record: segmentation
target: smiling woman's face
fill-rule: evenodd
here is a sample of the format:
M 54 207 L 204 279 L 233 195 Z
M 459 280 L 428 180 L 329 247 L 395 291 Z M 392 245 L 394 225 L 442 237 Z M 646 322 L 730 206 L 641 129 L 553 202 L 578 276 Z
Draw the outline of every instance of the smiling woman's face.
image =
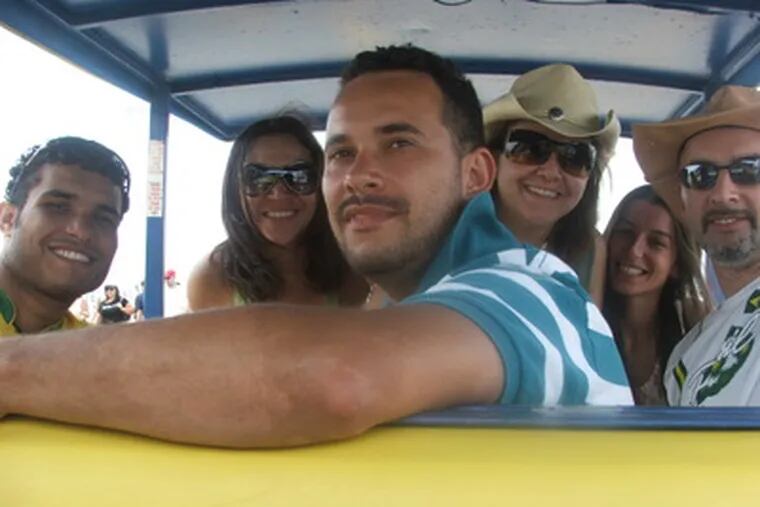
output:
M 497 159 L 498 165 L 497 183 L 499 215 L 509 228 L 517 230 L 533 227 L 550 230 L 559 219 L 566 215 L 578 205 L 582 197 L 589 179 L 588 172 L 578 176 L 570 175 L 559 166 L 556 154 L 552 154 L 544 164 L 520 164 L 510 161 L 502 152 Z M 555 141 L 563 142 L 572 141 L 536 123 L 521 121 L 511 126 L 512 130 L 528 130 L 542 134 Z
M 264 238 L 278 246 L 287 247 L 297 244 L 313 217 L 316 209 L 318 194 L 300 195 L 287 188 L 281 180 L 266 193 L 256 196 L 243 195 L 244 203 L 250 220 Z M 287 134 L 275 134 L 260 137 L 250 144 L 243 166 L 250 164 L 259 164 L 270 167 L 289 167 L 300 162 L 314 163 L 307 148 L 299 143 L 295 137 Z
M 633 200 L 612 229 L 608 242 L 608 279 L 614 291 L 625 296 L 653 295 L 658 297 L 668 278 L 675 275 L 676 269 L 677 247 L 674 224 L 670 215 L 662 206 L 642 200 Z

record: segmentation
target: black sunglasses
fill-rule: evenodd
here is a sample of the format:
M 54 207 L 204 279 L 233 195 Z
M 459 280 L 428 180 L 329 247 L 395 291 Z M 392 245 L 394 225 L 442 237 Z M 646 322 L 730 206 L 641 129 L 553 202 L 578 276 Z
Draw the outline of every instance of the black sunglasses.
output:
M 591 142 L 561 142 L 555 141 L 542 134 L 527 130 L 516 130 L 508 132 L 503 151 L 505 155 L 510 161 L 522 165 L 539 165 L 545 163 L 550 157 L 552 153 L 556 153 L 559 164 L 563 171 L 575 177 L 580 177 L 590 172 L 596 164 L 597 152 L 596 148 Z
M 705 190 L 713 188 L 716 184 L 720 170 L 727 170 L 733 183 L 740 185 L 751 185 L 760 183 L 760 155 L 738 158 L 727 165 L 721 166 L 708 162 L 695 162 L 688 164 L 681 169 L 681 180 L 684 186 L 688 188 L 700 190 Z
M 282 181 L 288 190 L 299 195 L 311 195 L 317 190 L 319 181 L 317 171 L 312 163 L 300 162 L 289 166 L 273 167 L 257 164 L 248 164 L 243 167 L 242 178 L 244 193 L 249 196 L 256 197 L 270 192 L 278 182 Z

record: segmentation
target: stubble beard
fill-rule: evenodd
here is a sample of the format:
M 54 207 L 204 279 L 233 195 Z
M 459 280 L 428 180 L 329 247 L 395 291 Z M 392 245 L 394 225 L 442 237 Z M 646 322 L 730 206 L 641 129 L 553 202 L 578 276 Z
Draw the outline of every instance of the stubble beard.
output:
M 735 268 L 742 268 L 754 263 L 760 261 L 760 231 L 758 231 L 756 216 L 749 216 L 750 230 L 749 235 L 738 237 L 729 244 L 710 241 L 706 239 L 706 225 L 702 226 L 702 237 L 700 242 L 708 255 L 715 263 L 726 267 Z
M 49 280 L 45 280 L 41 269 L 31 269 L 24 264 L 24 259 L 7 253 L 15 251 L 13 245 L 8 244 L 0 262 L 4 270 L 15 279 L 16 285 L 24 290 L 43 295 L 47 299 L 59 302 L 67 307 L 79 297 L 97 288 L 105 278 L 107 273 L 89 275 L 86 280 L 79 279 L 76 283 L 59 283 Z
M 438 220 L 421 233 L 398 238 L 398 242 L 360 254 L 351 251 L 343 241 L 340 246 L 350 266 L 358 273 L 388 290 L 391 285 L 411 287 L 416 287 L 456 222 L 462 209 L 462 204 L 448 207 Z

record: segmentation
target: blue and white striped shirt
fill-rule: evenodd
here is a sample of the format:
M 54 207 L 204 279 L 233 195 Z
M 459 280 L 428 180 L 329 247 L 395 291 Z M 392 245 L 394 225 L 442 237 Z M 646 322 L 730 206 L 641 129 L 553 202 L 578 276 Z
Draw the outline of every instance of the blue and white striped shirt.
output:
M 505 387 L 499 402 L 506 404 L 560 405 L 586 404 L 601 405 L 629 405 L 633 403 L 623 364 L 608 325 L 581 285 L 572 269 L 555 256 L 519 242 L 497 218 L 491 196 L 485 192 L 468 203 L 454 228 L 428 269 L 416 293 L 405 300 L 401 304 L 427 303 L 443 305 L 458 312 L 473 321 L 492 340 L 499 352 L 506 372 Z

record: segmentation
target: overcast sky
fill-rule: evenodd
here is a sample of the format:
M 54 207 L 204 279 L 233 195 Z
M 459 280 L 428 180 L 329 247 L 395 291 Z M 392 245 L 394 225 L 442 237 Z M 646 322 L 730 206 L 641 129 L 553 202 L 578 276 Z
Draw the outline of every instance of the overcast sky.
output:
M 0 27 L 0 59 L 4 70 L 0 85 L 0 109 L 2 113 L 3 135 L 0 145 L 0 189 L 4 191 L 10 167 L 24 150 L 58 136 L 74 135 L 98 141 L 119 153 L 129 166 L 132 176 L 131 207 L 119 231 L 120 246 L 106 282 L 119 285 L 130 295 L 144 275 L 145 253 L 146 168 L 148 157 L 149 108 L 148 104 L 44 51 Z M 230 144 L 215 139 L 182 120 L 172 117 L 169 130 L 167 180 L 165 267 L 176 271 L 181 282 L 185 282 L 193 265 L 225 236 L 220 216 L 222 176 Z M 632 154 L 629 140 L 621 140 L 612 164 L 612 185 L 608 176 L 602 182 L 599 229 L 603 229 L 615 205 L 628 190 L 644 182 Z

